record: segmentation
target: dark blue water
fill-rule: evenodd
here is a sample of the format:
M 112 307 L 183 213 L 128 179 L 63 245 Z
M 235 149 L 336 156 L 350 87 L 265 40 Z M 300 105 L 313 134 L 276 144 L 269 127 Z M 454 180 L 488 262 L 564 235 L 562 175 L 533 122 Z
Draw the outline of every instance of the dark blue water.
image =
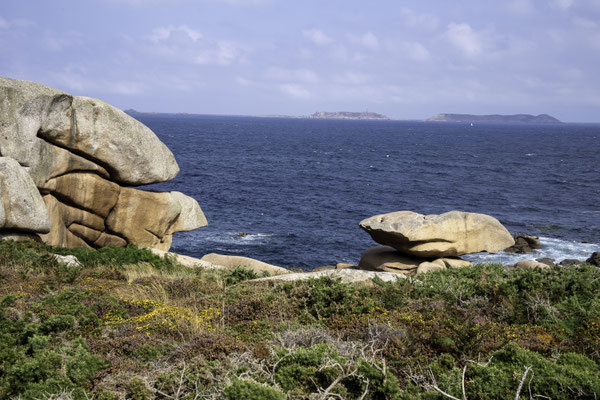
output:
M 454 209 L 488 214 L 497 218 L 512 232 L 525 232 L 564 242 L 600 244 L 600 126 L 571 124 L 546 126 L 516 125 L 479 125 L 393 121 L 351 121 L 176 115 L 135 115 L 151 128 L 176 156 L 182 171 L 174 181 L 149 187 L 161 190 L 178 190 L 196 198 L 208 218 L 209 226 L 192 232 L 175 234 L 172 251 L 198 257 L 210 252 L 244 255 L 282 266 L 312 267 L 339 262 L 356 263 L 364 250 L 375 243 L 357 226 L 361 220 L 372 215 L 400 210 L 410 210 L 424 214 L 441 213 Z

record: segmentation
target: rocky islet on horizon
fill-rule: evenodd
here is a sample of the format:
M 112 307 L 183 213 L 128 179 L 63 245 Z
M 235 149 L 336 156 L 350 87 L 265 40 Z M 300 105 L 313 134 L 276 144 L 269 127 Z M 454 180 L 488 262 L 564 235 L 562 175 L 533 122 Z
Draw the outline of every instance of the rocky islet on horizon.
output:
M 192 230 L 207 225 L 206 219 L 197 201 L 179 192 L 157 192 L 140 190 L 131 187 L 166 181 L 175 177 L 180 170 L 172 153 L 149 128 L 118 109 L 98 99 L 71 95 L 35 82 L 4 78 L 0 78 L 0 189 L 4 207 L 0 207 L 0 236 L 12 238 L 36 238 L 55 246 L 96 248 L 110 245 L 119 247 L 131 245 L 169 250 L 173 232 Z
M 501 114 L 485 115 L 459 114 L 445 113 L 440 113 L 425 120 L 428 122 L 449 122 L 472 123 L 495 123 L 536 124 L 561 124 L 561 121 L 547 114 L 541 114 L 536 116 L 528 114 L 500 115 Z

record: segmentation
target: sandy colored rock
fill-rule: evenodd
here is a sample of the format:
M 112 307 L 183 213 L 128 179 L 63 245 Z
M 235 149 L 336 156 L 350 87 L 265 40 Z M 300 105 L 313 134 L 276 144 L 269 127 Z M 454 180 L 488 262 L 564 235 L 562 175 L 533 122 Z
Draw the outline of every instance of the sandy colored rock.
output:
M 70 232 L 82 239 L 88 244 L 92 244 L 97 241 L 100 236 L 102 232 L 92 228 L 76 223 L 71 223 L 67 228 Z
M 419 265 L 416 271 L 417 275 L 434 271 L 442 270 L 446 269 L 445 265 L 442 265 L 438 262 L 424 262 L 420 264 Z
M 455 258 L 442 258 L 435 260 L 436 261 L 434 262 L 441 261 L 445 264 L 446 268 L 460 268 L 472 266 L 474 265 L 470 262 L 457 257 L 453 257 Z
M 265 272 L 272 274 L 288 274 L 290 271 L 284 268 L 265 263 L 261 261 L 241 256 L 233 256 L 211 253 L 202 257 L 200 261 L 205 261 L 215 265 L 219 265 L 229 269 L 233 269 L 237 267 L 242 267 L 253 271 L 254 272 L 259 274 Z
M 105 218 L 116 204 L 121 190 L 119 185 L 95 174 L 85 173 L 70 173 L 50 180 L 42 187 L 49 191 L 62 202 L 67 204 L 71 204 Z
M 95 248 L 110 246 L 117 247 L 124 247 L 128 244 L 126 240 L 120 237 L 106 232 L 102 232 L 97 239 L 93 242 L 92 246 Z
M 419 265 L 423 262 L 428 260 L 403 254 L 391 247 L 387 246 L 378 246 L 367 249 L 362 255 L 358 267 L 362 270 L 396 272 L 406 274 L 410 274 L 414 273 Z
M 529 260 L 523 260 L 518 262 L 513 266 L 519 268 L 540 269 L 544 270 L 549 269 L 550 269 L 550 266 L 546 264 L 540 262 Z
M 323 277 L 328 277 L 332 279 L 341 279 L 342 282 L 347 283 L 353 283 L 368 282 L 376 278 L 386 282 L 394 282 L 400 279 L 407 279 L 403 274 L 401 274 L 390 272 L 380 272 L 351 269 L 337 269 L 335 270 L 328 270 L 299 273 L 294 273 L 270 277 L 254 279 L 248 282 L 275 281 L 295 281 L 313 279 L 317 279 Z
M 106 226 L 110 231 L 118 233 L 130 243 L 134 243 L 141 247 L 148 247 L 166 250 L 170 247 L 170 237 L 167 233 L 181 213 L 181 205 L 171 197 L 169 193 L 150 192 L 129 188 L 122 188 L 117 203 L 106 219 Z
M 78 236 L 67 228 L 73 224 L 73 223 L 99 231 L 105 230 L 103 218 L 84 210 L 66 205 L 57 200 L 54 196 L 47 194 L 43 198 L 50 217 L 50 223 L 51 229 L 49 233 L 39 235 L 44 242 L 54 246 L 69 247 L 91 247 L 91 243 L 86 242 L 84 238 Z
M 438 215 L 424 215 L 408 211 L 400 211 L 391 213 L 374 216 L 361 221 L 360 227 L 367 231 L 376 242 L 393 247 L 403 253 L 423 257 L 448 257 L 485 251 L 491 253 L 495 253 L 513 245 L 514 241 L 510 233 L 493 217 L 483 214 L 453 211 Z
M 211 269 L 209 270 L 220 269 L 226 269 L 224 266 L 213 264 L 207 261 L 196 258 L 175 253 L 153 248 L 149 248 L 153 253 L 159 256 L 164 258 L 166 256 L 174 258 L 176 262 L 184 266 L 194 268 Z

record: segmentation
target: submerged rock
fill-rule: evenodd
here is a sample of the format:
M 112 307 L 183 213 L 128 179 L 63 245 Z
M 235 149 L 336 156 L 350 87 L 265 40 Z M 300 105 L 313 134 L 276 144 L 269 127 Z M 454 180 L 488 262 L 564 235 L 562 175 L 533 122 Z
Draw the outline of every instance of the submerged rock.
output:
M 360 227 L 367 231 L 376 242 L 392 247 L 404 254 L 431 258 L 455 256 L 485 251 L 491 253 L 495 253 L 515 244 L 512 236 L 498 220 L 490 216 L 483 214 L 453 211 L 438 215 L 424 215 L 409 211 L 399 211 L 370 217 L 360 222 Z
M 173 155 L 150 129 L 118 109 L 100 100 L 73 96 L 37 83 L 0 77 L 0 153 L 3 159 L 14 160 L 11 170 L 15 170 L 15 165 L 20 168 L 21 195 L 28 196 L 26 201 L 6 191 L 0 193 L 5 205 L 10 204 L 4 214 L 9 216 L 0 227 L 19 231 L 40 233 L 42 240 L 54 246 L 78 247 L 124 246 L 128 244 L 168 250 L 174 232 L 191 230 L 207 225 L 204 214 L 195 200 L 179 192 L 158 193 L 126 187 L 166 181 L 176 176 L 179 168 Z

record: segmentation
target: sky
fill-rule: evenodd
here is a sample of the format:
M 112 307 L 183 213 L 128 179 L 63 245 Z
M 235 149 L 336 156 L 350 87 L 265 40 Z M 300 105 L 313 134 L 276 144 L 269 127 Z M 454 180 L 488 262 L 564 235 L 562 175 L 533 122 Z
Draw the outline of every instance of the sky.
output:
M 438 113 L 502 114 L 547 113 L 567 122 L 600 122 L 600 0 L 429 0 L 412 1 L 302 0 L 0 0 L 0 76 L 36 81 L 72 93 L 101 99 L 123 109 L 132 108 L 141 111 L 247 115 L 283 114 L 288 115 L 307 115 L 317 111 L 373 111 L 398 119 L 424 119 Z

